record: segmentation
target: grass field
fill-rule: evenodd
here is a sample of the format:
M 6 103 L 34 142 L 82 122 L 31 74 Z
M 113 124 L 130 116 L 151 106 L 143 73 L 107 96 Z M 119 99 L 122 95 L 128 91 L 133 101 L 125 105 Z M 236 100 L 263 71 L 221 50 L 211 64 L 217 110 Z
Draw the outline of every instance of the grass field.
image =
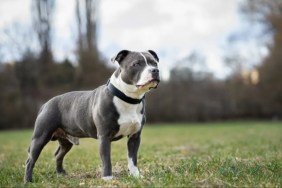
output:
M 101 181 L 101 164 L 98 151 L 98 141 L 91 139 L 80 139 L 80 146 L 74 146 L 65 159 L 65 169 L 69 172 L 67 176 L 57 176 L 55 172 L 55 162 L 53 154 L 57 146 L 57 142 L 50 142 L 44 149 L 34 169 L 34 183 L 27 185 L 31 187 L 95 187 L 99 186 L 138 187 L 256 187 L 282 187 L 282 122 L 227 122 L 223 123 L 190 124 L 186 126 L 179 124 L 170 124 L 155 126 L 146 125 L 142 134 L 142 143 L 139 152 L 139 169 L 144 178 L 136 179 L 128 175 L 127 171 L 126 148 L 126 138 L 112 144 L 112 158 L 114 181 Z M 0 187 L 16 187 L 23 186 L 24 164 L 27 157 L 27 149 L 30 142 L 32 130 L 25 131 L 10 131 L 0 132 Z

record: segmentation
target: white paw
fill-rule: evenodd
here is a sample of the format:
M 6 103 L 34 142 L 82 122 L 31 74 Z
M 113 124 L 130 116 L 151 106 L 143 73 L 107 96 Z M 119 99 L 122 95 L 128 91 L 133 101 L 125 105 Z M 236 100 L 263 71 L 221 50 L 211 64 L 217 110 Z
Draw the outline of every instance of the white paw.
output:
M 102 180 L 108 181 L 113 179 L 113 176 L 106 176 L 101 178 L 104 179 Z
M 131 175 L 135 177 L 140 177 L 140 174 L 138 169 L 137 166 L 134 165 L 132 158 L 128 158 L 128 167 L 130 175 Z
M 130 168 L 129 169 L 130 176 L 131 175 L 135 177 L 140 177 L 140 173 L 137 167 L 133 166 Z

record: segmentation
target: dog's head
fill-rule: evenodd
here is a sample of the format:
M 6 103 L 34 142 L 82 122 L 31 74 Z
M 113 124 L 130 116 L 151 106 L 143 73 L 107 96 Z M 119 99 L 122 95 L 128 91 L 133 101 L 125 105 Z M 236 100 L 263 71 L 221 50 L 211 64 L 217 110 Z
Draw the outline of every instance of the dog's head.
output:
M 142 90 L 146 91 L 157 87 L 160 81 L 159 71 L 158 66 L 159 59 L 157 55 L 154 51 L 150 50 L 149 50 L 145 52 L 133 52 L 126 50 L 122 50 L 114 57 L 112 59 L 113 62 L 118 62 L 119 66 L 118 70 L 116 72 L 116 77 L 120 76 L 123 81 L 127 84 L 135 86 L 138 90 Z

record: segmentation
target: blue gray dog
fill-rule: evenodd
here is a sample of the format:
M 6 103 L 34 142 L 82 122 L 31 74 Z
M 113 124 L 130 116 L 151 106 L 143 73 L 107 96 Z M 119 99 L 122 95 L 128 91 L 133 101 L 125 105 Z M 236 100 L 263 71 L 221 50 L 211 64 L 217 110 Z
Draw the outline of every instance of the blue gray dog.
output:
M 128 165 L 129 173 L 138 178 L 140 175 L 137 165 L 137 155 L 140 143 L 140 137 L 143 126 L 145 122 L 145 106 L 144 95 L 151 89 L 157 87 L 160 81 L 158 65 L 159 59 L 156 53 L 151 50 L 144 52 L 134 52 L 126 50 L 122 50 L 111 60 L 119 65 L 107 83 L 91 91 L 76 91 L 63 94 L 55 97 L 51 99 L 42 106 L 35 121 L 35 126 L 31 143 L 28 150 L 28 157 L 25 168 L 25 182 L 32 182 L 32 175 L 35 164 L 44 146 L 51 140 L 58 140 L 59 146 L 55 153 L 56 161 L 56 170 L 58 174 L 64 174 L 66 173 L 63 167 L 63 159 L 73 146 L 79 144 L 79 138 L 94 138 L 99 140 L 100 145 L 99 150 L 102 163 L 102 178 L 106 180 L 112 179 L 111 150 L 111 142 L 118 140 L 126 136 L 128 137 L 127 147 L 128 151 Z

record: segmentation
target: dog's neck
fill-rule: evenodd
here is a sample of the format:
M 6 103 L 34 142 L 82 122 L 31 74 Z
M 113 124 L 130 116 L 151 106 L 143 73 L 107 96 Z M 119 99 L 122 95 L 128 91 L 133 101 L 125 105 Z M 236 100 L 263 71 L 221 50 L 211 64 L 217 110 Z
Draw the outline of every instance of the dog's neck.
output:
M 115 73 L 111 76 L 110 80 L 110 84 L 111 82 L 116 88 L 122 92 L 127 96 L 136 99 L 142 99 L 147 91 L 138 89 L 135 85 L 131 85 L 124 82 L 121 77 L 121 74 L 115 75 Z

